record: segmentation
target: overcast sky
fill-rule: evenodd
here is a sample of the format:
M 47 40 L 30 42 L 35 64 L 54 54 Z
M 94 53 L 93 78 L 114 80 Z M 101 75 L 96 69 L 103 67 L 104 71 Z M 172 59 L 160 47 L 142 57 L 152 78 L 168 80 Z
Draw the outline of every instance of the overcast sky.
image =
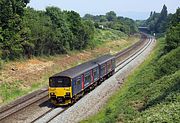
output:
M 178 7 L 180 7 L 180 0 L 30 0 L 29 6 L 32 7 L 37 10 L 43 10 L 48 6 L 56 6 L 62 9 L 63 10 L 73 10 L 79 13 L 80 13 L 81 16 L 84 16 L 84 14 L 90 14 L 97 15 L 104 14 L 109 11 L 114 11 L 118 14 L 116 15 L 128 17 L 135 19 L 145 19 L 149 17 L 150 11 L 153 11 L 160 12 L 164 3 L 168 8 L 168 12 L 173 13 L 175 12 Z

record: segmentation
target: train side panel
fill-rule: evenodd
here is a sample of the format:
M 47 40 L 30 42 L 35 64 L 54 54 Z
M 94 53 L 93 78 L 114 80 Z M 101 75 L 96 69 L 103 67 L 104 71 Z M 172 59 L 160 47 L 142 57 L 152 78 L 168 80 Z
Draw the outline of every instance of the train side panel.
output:
M 73 96 L 81 92 L 82 91 L 83 91 L 90 86 L 90 85 L 99 80 L 99 73 L 100 75 L 99 71 L 99 67 L 96 67 L 86 72 L 79 76 L 74 78 L 72 82 L 72 90 Z
M 92 70 L 88 71 L 84 74 L 84 88 L 86 88 L 91 84 L 92 80 L 92 76 L 91 73 L 92 75 L 91 71 Z
M 115 65 L 115 58 L 113 58 L 103 63 L 99 64 L 100 76 L 100 78 L 102 78 L 109 74 L 109 73 L 114 72 L 116 66 Z
M 100 77 L 101 78 L 103 78 L 106 74 L 106 63 L 102 63 L 104 64 L 99 65 Z
M 83 81 L 82 75 L 79 76 L 75 77 L 72 82 L 72 91 L 73 95 L 72 93 L 73 96 L 79 93 L 80 91 L 81 93 Z
M 100 74 L 99 70 L 99 66 L 93 69 L 93 83 L 99 80 L 99 74 Z
M 115 70 L 116 66 L 115 59 L 114 57 L 112 60 L 112 70 Z

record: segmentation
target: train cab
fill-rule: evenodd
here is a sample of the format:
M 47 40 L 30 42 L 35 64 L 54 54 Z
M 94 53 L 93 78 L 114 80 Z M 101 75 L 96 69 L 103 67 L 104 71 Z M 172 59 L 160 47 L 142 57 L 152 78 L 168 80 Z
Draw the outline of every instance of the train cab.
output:
M 72 93 L 72 85 L 71 87 L 72 80 L 71 78 L 64 76 L 52 76 L 54 77 L 50 77 L 49 80 L 49 97 L 51 102 L 55 105 L 67 105 L 71 103 Z

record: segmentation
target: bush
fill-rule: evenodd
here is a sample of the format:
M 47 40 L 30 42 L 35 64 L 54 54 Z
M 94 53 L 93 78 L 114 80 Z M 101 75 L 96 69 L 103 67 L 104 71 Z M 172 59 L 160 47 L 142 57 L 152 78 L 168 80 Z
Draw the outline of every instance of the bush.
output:
M 175 50 L 173 50 L 169 53 L 165 55 L 159 59 L 156 65 L 157 70 L 155 71 L 157 71 L 156 74 L 157 78 L 159 78 L 165 75 L 171 74 L 180 69 L 180 47 L 176 48 Z
M 177 25 L 170 28 L 167 33 L 166 40 L 166 44 L 165 49 L 166 53 L 172 50 L 173 49 L 178 48 L 176 47 L 180 46 L 180 23 L 178 24 Z
M 0 71 L 3 67 L 3 62 L 1 58 L 0 59 Z

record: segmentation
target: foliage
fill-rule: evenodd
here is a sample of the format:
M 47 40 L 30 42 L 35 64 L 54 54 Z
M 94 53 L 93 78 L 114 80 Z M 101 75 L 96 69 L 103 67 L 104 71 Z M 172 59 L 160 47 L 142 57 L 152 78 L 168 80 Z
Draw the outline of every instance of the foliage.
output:
M 151 12 L 150 17 L 140 26 L 147 26 L 151 33 L 156 33 L 161 34 L 165 32 L 168 27 L 168 21 L 170 18 L 170 16 L 168 16 L 167 7 L 164 5 L 161 11 L 161 13 Z
M 127 34 L 131 34 L 137 32 L 137 27 L 134 21 L 128 18 L 117 17 L 115 12 L 111 11 L 105 14 L 107 15 L 93 16 L 88 14 L 82 19 L 78 13 L 74 11 L 63 11 L 56 7 L 47 7 L 45 11 L 39 11 L 32 8 L 26 6 L 29 2 L 29 0 L 1 0 L 0 3 L 1 8 L 0 15 L 0 58 L 3 60 L 12 60 L 22 58 L 30 58 L 33 56 L 53 55 L 58 54 L 63 54 L 73 50 L 80 50 L 84 49 L 88 47 L 94 47 L 98 41 L 94 37 L 96 29 L 101 24 L 107 27 L 113 29 L 118 30 Z
M 21 57 L 21 55 L 23 51 L 22 44 L 24 41 L 21 35 L 23 34 L 22 29 L 22 17 L 24 13 L 24 8 L 27 4 L 30 1 L 28 0 L 7 0 L 1 0 L 0 5 L 1 9 L 0 14 L 0 26 L 1 28 L 0 33 L 1 31 L 0 40 L 1 38 L 0 43 L 2 50 L 2 57 L 3 59 L 7 58 L 12 59 L 19 57 Z
M 82 21 L 82 20 L 79 14 L 73 11 L 69 11 L 71 12 L 66 12 L 66 17 L 69 27 L 73 34 L 74 41 L 72 45 L 70 45 L 71 47 L 71 49 L 76 49 L 80 50 L 86 47 L 93 38 L 95 29 L 94 30 L 94 26 L 92 22 L 93 21 Z
M 97 29 L 96 31 L 96 35 L 94 37 L 93 41 L 96 41 L 95 45 L 96 44 L 101 44 L 106 41 L 115 40 L 122 39 L 128 36 L 124 33 L 120 31 L 110 29 L 106 29 L 102 30 L 101 29 Z
M 171 19 L 169 25 L 171 26 L 175 26 L 180 23 L 180 8 L 177 9 L 175 14 L 171 15 Z
M 132 34 L 138 32 L 137 26 L 134 20 L 127 18 L 122 17 L 118 17 L 114 11 L 109 11 L 111 12 L 107 12 L 106 15 L 99 15 L 95 16 L 88 14 L 86 14 L 83 18 L 86 20 L 92 20 L 96 23 L 94 24 L 96 28 L 101 28 L 102 24 L 104 26 L 102 27 L 108 28 L 115 29 L 113 30 L 118 30 L 127 34 Z
M 56 7 L 47 7 L 45 11 L 38 11 L 28 7 L 25 8 L 28 1 L 7 1 L 4 0 L 0 3 L 2 7 L 2 10 L 0 14 L 0 46 L 2 50 L 0 52 L 0 57 L 4 60 L 10 59 L 14 59 L 22 57 L 30 58 L 32 56 L 52 55 L 66 53 L 71 50 L 80 50 L 85 48 L 92 43 L 89 43 L 93 40 L 95 28 L 92 21 L 86 21 L 82 20 L 79 14 L 73 11 L 62 11 Z
M 123 39 L 121 38 L 125 38 L 128 36 L 124 33 L 116 30 L 108 29 L 100 30 L 102 29 L 97 29 L 96 28 L 95 33 L 93 40 L 89 43 L 91 43 L 88 47 L 92 49 L 93 49 L 97 46 L 99 46 L 103 44 L 104 42 L 114 40 Z
M 178 8 L 175 14 L 171 15 L 171 19 L 170 21 L 169 28 L 166 34 L 166 43 L 165 52 L 168 52 L 172 50 L 173 49 L 178 48 L 176 47 L 180 46 L 180 8 Z
M 108 21 L 115 21 L 117 17 L 116 18 L 116 13 L 113 11 L 108 12 L 106 13 L 106 17 Z
M 161 66 L 159 67 L 157 67 L 156 72 L 156 74 L 157 78 L 170 74 L 171 74 L 180 69 L 180 47 L 177 48 L 171 52 L 166 55 L 163 55 L 157 62 L 157 66 Z

